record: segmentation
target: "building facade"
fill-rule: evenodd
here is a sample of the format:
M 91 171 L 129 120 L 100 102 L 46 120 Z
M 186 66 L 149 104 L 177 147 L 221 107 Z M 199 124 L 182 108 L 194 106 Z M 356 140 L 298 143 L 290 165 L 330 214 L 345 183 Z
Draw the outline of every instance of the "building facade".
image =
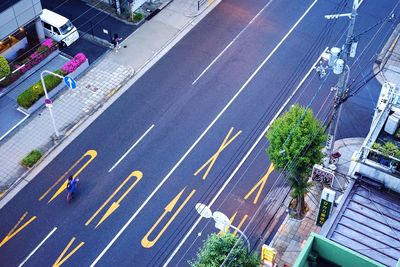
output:
M 42 25 L 39 17 L 42 12 L 42 8 L 40 0 L 2 0 L 0 6 L 0 52 L 4 57 L 10 61 L 17 57 L 20 51 L 22 51 L 30 45 L 32 45 L 36 42 L 44 40 L 44 34 Z

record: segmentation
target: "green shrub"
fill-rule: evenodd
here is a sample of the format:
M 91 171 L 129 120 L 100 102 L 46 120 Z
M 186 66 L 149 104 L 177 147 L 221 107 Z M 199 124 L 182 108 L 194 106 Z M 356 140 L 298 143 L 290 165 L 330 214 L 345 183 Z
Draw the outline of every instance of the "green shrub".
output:
M 21 164 L 26 167 L 32 167 L 42 156 L 42 152 L 40 150 L 36 149 L 34 150 L 32 150 L 23 160 L 22 158 Z
M 34 84 L 26 90 L 20 94 L 17 98 L 17 103 L 22 107 L 27 109 L 29 108 L 44 95 L 44 90 L 40 79 L 39 81 Z M 51 75 L 46 75 L 44 78 L 44 82 L 46 86 L 47 91 L 49 92 L 57 86 L 61 82 L 61 78 L 55 76 L 50 74 Z M 63 76 L 66 74 L 60 70 L 57 70 L 53 72 L 55 73 Z
M 0 79 L 10 74 L 10 67 L 7 60 L 1 55 L 0 56 Z
M 133 20 L 134 22 L 138 22 L 138 21 L 142 20 L 144 15 L 143 14 L 138 12 L 139 13 L 134 13 L 133 16 Z
M 396 158 L 400 158 L 400 149 L 393 143 L 389 141 L 382 145 L 378 143 L 374 143 L 372 146 L 372 148 L 380 152 L 385 156 L 391 156 Z

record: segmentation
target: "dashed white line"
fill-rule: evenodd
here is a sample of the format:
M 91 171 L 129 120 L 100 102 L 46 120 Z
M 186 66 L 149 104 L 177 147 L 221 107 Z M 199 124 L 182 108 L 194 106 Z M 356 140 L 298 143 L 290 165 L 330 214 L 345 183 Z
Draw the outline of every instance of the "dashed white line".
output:
M 107 245 L 96 258 L 90 266 L 91 267 L 95 266 L 116 241 L 152 198 L 164 184 L 178 167 L 202 139 L 212 127 L 219 119 L 235 100 L 255 76 L 281 45 L 301 21 L 315 4 L 319 0 L 315 0 L 309 7 L 306 11 L 292 27 L 289 31 L 254 72 L 220 112 L 186 152 L 152 192 L 126 223 L 124 225 Z M 164 265 L 165 266 L 169 263 L 180 248 L 186 240 L 195 227 L 196 227 L 200 220 L 197 220 L 191 229 L 185 236 L 181 243 L 177 247 Z M 220 194 L 226 185 L 230 180 L 233 176 L 232 176 L 226 182 L 218 193 Z M 214 203 L 218 195 L 214 199 L 211 203 Z
M 37 250 L 43 245 L 46 241 L 57 229 L 57 227 L 55 227 L 39 244 L 25 259 L 22 263 L 19 264 L 19 267 L 23 266 Z
M 208 70 L 226 51 L 247 29 L 254 21 L 254 20 L 258 18 L 258 17 L 270 4 L 273 0 L 271 0 L 256 14 L 246 26 L 246 27 L 241 30 L 234 38 L 218 55 L 202 72 L 193 82 L 192 85 L 194 85 Z
M 110 172 L 125 158 L 138 143 L 151 131 L 154 126 L 154 125 L 155 124 L 151 125 L 145 133 L 131 146 L 117 162 L 110 168 L 108 172 Z
M 292 94 L 274 117 L 260 136 L 247 153 L 242 159 L 238 165 L 222 186 L 220 189 L 210 202 L 208 206 L 210 207 L 213 205 L 225 188 L 229 183 L 236 173 L 241 167 L 246 160 L 263 137 L 265 133 L 269 128 L 272 123 L 279 115 L 283 110 L 293 96 L 295 92 L 292 93 Z M 269 59 L 279 47 L 296 27 L 307 14 L 316 3 L 319 0 L 314 0 L 314 1 L 303 14 L 299 19 L 292 27 L 289 31 L 273 50 L 250 77 L 245 83 L 239 91 L 243 90 L 258 72 L 261 68 Z M 186 241 L 190 235 L 198 225 L 202 218 L 199 217 L 177 246 L 170 256 L 165 262 L 163 266 L 167 266 Z M 304 82 L 305 78 L 301 81 Z M 308 74 L 312 71 L 310 71 L 306 74 Z M 300 88 L 300 85 L 296 89 Z M 314 65 L 311 67 L 314 68 Z

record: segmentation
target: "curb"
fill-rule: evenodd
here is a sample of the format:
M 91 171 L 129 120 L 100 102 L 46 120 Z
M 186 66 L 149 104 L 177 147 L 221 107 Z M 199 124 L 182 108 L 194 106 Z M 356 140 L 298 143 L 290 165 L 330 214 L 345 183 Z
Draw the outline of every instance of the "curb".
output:
M 132 69 L 130 75 L 124 80 L 92 109 L 90 113 L 84 116 L 72 127 L 64 132 L 65 133 L 49 150 L 45 152 L 40 162 L 29 170 L 25 172 L 10 185 L 8 189 L 0 193 L 0 209 L 6 205 L 11 199 L 43 170 L 52 160 L 82 132 L 111 105 L 138 79 L 166 53 L 170 49 L 166 49 L 175 41 L 177 42 L 187 34 L 180 37 L 178 36 L 188 30 L 189 25 L 195 25 L 193 23 L 196 18 L 194 18 L 186 24 L 175 34 L 149 59 L 144 62 L 136 71 Z M 221 0 L 213 1 L 213 5 L 208 5 L 205 10 L 208 9 L 209 13 Z M 133 36 L 137 32 L 133 31 L 125 40 Z M 108 50 L 102 59 L 112 51 L 113 50 Z M 98 60 L 93 66 L 101 63 L 102 61 Z M 87 124 L 85 128 L 82 127 Z M 197 23 L 201 21 L 200 19 Z
M 379 83 L 383 85 L 387 80 L 384 73 L 384 69 L 386 64 L 390 58 L 392 54 L 394 48 L 397 44 L 399 40 L 400 36 L 400 23 L 399 23 L 394 30 L 385 45 L 376 59 L 374 64 L 373 65 L 373 71 Z

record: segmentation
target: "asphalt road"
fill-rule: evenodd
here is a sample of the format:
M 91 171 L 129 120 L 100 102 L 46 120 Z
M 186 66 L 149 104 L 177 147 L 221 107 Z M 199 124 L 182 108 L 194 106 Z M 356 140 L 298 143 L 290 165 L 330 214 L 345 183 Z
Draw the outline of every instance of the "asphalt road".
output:
M 330 89 L 337 80 L 332 74 L 321 80 L 312 72 L 308 73 L 326 46 L 342 42 L 347 23 L 346 19 L 327 22 L 323 19 L 324 14 L 348 12 L 350 7 L 343 5 L 344 1 L 297 1 L 283 0 L 278 2 L 230 0 L 221 2 L 215 9 L 62 152 L 26 187 L 0 211 L 0 237 L 0 262 L 6 266 L 16 266 L 26 260 L 26 266 L 38 266 L 56 263 L 68 266 L 88 266 L 95 263 L 99 266 L 158 266 L 170 259 L 176 247 L 181 248 L 170 264 L 182 266 L 192 257 L 202 238 L 196 238 L 201 231 L 203 237 L 214 230 L 210 221 L 202 220 L 197 224 L 198 216 L 193 208 L 197 202 L 212 203 L 213 210 L 221 210 L 231 217 L 238 211 L 232 223 L 247 231 L 253 245 L 273 214 L 272 209 L 257 216 L 253 216 L 265 197 L 272 200 L 285 194 L 285 182 L 277 172 L 268 172 L 270 164 L 264 151 L 267 143 L 262 136 L 263 131 L 289 97 L 294 93 L 288 105 L 299 102 L 312 107 L 320 119 L 324 120 L 329 113 Z M 372 102 L 379 92 L 378 84 L 371 83 L 356 96 L 346 113 L 352 113 L 352 106 L 361 116 L 345 116 L 351 126 L 356 119 L 360 126 L 341 128 L 342 136 L 358 135 L 360 130 L 369 127 Z M 388 13 L 396 3 L 386 0 L 379 3 L 363 3 L 355 29 L 360 32 L 374 24 Z M 364 67 L 362 74 L 367 75 L 371 67 L 370 59 L 385 43 L 380 41 L 393 29 L 387 24 L 357 64 Z M 66 175 L 77 174 L 80 180 L 78 193 L 71 204 L 66 204 L 64 191 L 56 193 Z M 366 47 L 376 31 L 369 31 L 360 37 L 359 51 Z M 369 98 L 362 95 L 366 90 Z M 217 56 L 215 63 L 208 67 Z M 232 44 L 224 50 L 233 39 Z
M 90 63 L 92 63 L 104 54 L 110 48 L 98 43 L 92 42 L 82 37 L 82 35 L 92 35 L 109 42 L 114 33 L 118 33 L 121 38 L 126 38 L 139 27 L 138 26 L 125 23 L 111 16 L 107 12 L 102 12 L 99 6 L 92 7 L 79 0 L 43 0 L 41 2 L 44 8 L 51 10 L 66 17 L 72 21 L 79 31 L 81 36 L 78 40 L 68 47 L 62 49 L 63 52 L 71 56 L 73 56 L 80 52 L 85 53 Z M 108 34 L 103 33 L 103 29 L 107 30 Z

